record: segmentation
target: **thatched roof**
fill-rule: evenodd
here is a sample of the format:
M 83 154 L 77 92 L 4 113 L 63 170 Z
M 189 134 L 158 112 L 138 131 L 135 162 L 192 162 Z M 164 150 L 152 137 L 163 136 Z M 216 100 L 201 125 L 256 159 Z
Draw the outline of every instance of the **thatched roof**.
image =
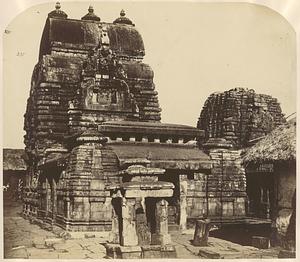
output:
M 289 122 L 278 127 L 269 134 L 263 138 L 253 146 L 245 150 L 243 157 L 243 163 L 258 163 L 280 161 L 285 161 L 296 160 L 296 122 Z
M 25 154 L 24 149 L 3 149 L 3 170 L 6 171 L 15 171 L 26 170 L 26 166 L 27 167 L 25 162 L 24 157 Z

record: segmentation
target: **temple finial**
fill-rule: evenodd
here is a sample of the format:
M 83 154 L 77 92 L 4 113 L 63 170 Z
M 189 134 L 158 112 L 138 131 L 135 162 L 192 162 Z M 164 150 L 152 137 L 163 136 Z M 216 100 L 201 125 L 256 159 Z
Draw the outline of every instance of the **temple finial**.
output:
M 90 13 L 94 13 L 94 9 L 92 5 L 90 5 L 88 9 L 89 14 Z
M 61 6 L 60 2 L 56 2 L 55 6 L 55 10 L 54 10 L 48 14 L 48 17 L 53 18 L 60 18 L 65 19 L 67 18 L 67 14 L 63 11 L 61 10 Z
M 60 2 L 56 2 L 55 7 L 56 10 L 58 10 L 62 7 L 61 6 Z
M 127 14 L 125 12 L 123 8 L 120 12 L 120 16 L 123 17 Z
M 113 23 L 116 24 L 123 24 L 130 25 L 134 26 L 134 25 L 130 19 L 124 16 L 127 14 L 125 12 L 123 8 L 120 12 L 120 17 L 116 19 Z
M 100 17 L 99 17 L 95 14 L 94 13 L 94 9 L 92 5 L 90 5 L 88 9 L 88 14 L 87 14 L 80 19 L 84 20 L 93 21 L 99 22 L 101 21 Z

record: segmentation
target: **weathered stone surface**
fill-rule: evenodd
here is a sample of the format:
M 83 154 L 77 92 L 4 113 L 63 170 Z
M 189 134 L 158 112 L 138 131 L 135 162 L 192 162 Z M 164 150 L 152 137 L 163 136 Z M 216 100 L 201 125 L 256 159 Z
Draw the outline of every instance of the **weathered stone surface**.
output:
M 186 180 L 186 176 L 185 175 L 181 175 L 179 176 L 180 182 L 179 181 L 180 191 L 180 230 L 185 230 L 187 226 L 187 198 L 188 184 Z
M 208 220 L 197 220 L 196 222 L 194 236 L 193 241 L 193 245 L 198 246 L 207 246 L 208 242 L 209 231 L 211 226 L 210 221 Z
M 287 250 L 280 250 L 279 255 L 278 253 L 278 258 L 296 258 L 296 253 L 295 251 Z
M 202 257 L 212 259 L 219 259 L 221 257 L 219 253 L 217 252 L 213 252 L 215 251 L 200 248 L 199 251 L 199 256 Z
M 164 258 L 177 258 L 177 255 L 176 250 L 174 245 L 163 245 L 161 248 L 161 257 Z
M 49 239 L 45 239 L 45 245 L 49 247 L 51 247 L 55 244 L 60 243 L 64 243 L 64 239 L 60 238 L 47 238 Z
M 224 138 L 232 143 L 235 147 L 240 148 L 247 146 L 251 140 L 258 138 L 269 132 L 279 125 L 285 122 L 280 106 L 276 98 L 272 98 L 271 96 L 262 94 L 256 94 L 252 89 L 250 90 L 242 88 L 236 88 L 220 93 L 214 93 L 209 96 L 204 105 L 198 121 L 197 127 L 205 131 L 205 138 L 206 142 L 210 138 Z
M 141 247 L 137 246 L 133 246 L 127 247 L 123 246 L 119 246 L 117 249 L 117 257 L 124 259 L 135 259 L 142 258 L 141 255 L 142 255 L 141 251 L 142 253 Z
M 159 245 L 164 246 L 171 243 L 171 238 L 168 232 L 168 203 L 166 200 L 162 199 L 156 203 L 155 217 L 156 221 L 156 232 L 152 235 L 151 239 L 151 243 L 155 245 Z
M 121 245 L 117 244 L 106 243 L 104 246 L 105 246 L 106 252 L 107 257 L 112 258 L 117 258 L 117 248 Z
M 253 246 L 260 249 L 268 249 L 270 246 L 270 239 L 266 237 L 257 236 L 253 236 L 252 239 L 252 246 Z
M 20 258 L 24 259 L 28 258 L 28 253 L 25 246 L 19 246 L 12 248 L 8 253 L 7 255 L 12 258 Z
M 135 218 L 135 199 L 127 199 L 123 198 L 122 201 L 122 212 L 123 228 L 121 238 L 121 245 L 124 246 L 137 246 L 138 244 L 138 239 L 136 231 L 136 222 L 134 218 Z
M 161 246 L 159 245 L 149 245 L 147 246 L 143 246 L 141 247 L 142 251 L 142 258 L 146 258 L 144 259 L 151 258 L 161 258 Z

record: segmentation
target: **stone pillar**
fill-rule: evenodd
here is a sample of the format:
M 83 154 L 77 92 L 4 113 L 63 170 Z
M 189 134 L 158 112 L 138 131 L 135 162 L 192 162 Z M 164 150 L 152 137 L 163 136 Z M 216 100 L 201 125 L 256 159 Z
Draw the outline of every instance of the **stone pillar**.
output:
M 53 222 L 55 221 L 57 212 L 57 184 L 54 178 L 52 180 L 52 193 L 51 191 L 52 195 L 52 214 Z
M 46 196 L 46 202 L 45 200 L 46 205 L 45 216 L 47 217 L 49 213 L 49 209 L 50 203 L 49 205 L 50 196 L 49 196 L 51 193 L 49 182 L 47 177 L 45 180 L 46 193 L 45 198 Z
M 138 245 L 141 246 L 150 245 L 151 243 L 151 233 L 147 223 L 147 219 L 145 205 L 145 199 L 143 198 L 137 198 L 136 200 L 136 204 L 135 208 L 136 212 L 136 227 L 138 239 Z
M 138 239 L 136 230 L 135 211 L 135 199 L 130 199 L 122 198 L 122 216 L 123 222 L 121 240 L 121 245 L 124 246 L 134 246 L 138 245 Z
M 119 217 L 116 210 L 118 204 L 121 205 L 121 201 L 118 201 L 121 199 L 113 199 L 112 202 L 113 207 L 112 208 L 112 227 L 111 231 L 109 235 L 109 241 L 110 243 L 119 244 L 120 242 L 119 224 Z
M 71 212 L 71 206 L 70 201 L 71 201 L 69 196 L 65 196 L 63 197 L 64 205 L 64 219 L 67 221 L 69 221 L 71 216 L 70 214 Z M 67 232 L 70 228 L 69 224 L 67 223 L 65 223 L 64 227 Z
M 179 176 L 180 190 L 180 229 L 182 230 L 186 230 L 187 226 L 187 175 L 181 175 Z
M 166 200 L 162 199 L 156 203 L 156 210 L 155 214 L 156 224 L 156 233 L 152 235 L 152 241 L 151 239 L 152 244 L 161 245 L 166 245 L 171 243 L 171 239 L 169 234 L 168 233 L 168 203 Z

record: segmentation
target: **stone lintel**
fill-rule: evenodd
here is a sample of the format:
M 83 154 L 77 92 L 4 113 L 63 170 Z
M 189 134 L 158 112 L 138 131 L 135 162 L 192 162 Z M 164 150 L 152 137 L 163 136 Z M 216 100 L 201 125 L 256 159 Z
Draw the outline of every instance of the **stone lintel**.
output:
M 118 174 L 124 175 L 122 174 L 135 175 L 160 175 L 165 173 L 165 169 L 159 168 L 149 167 L 145 167 L 141 165 L 130 165 L 126 170 L 120 171 L 120 173 Z
M 125 195 L 126 198 L 130 198 L 145 197 L 172 197 L 173 195 L 173 189 L 167 189 L 149 190 L 131 189 L 130 190 L 126 190 Z
M 170 182 L 160 181 L 154 182 L 150 182 L 138 181 L 136 182 L 126 182 L 121 185 L 122 188 L 126 190 L 137 190 L 135 189 L 142 190 L 153 190 L 168 189 L 172 189 L 174 188 L 174 184 Z
M 133 165 L 135 164 L 148 165 L 152 162 L 151 161 L 145 158 L 131 158 L 133 159 L 120 160 L 120 166 L 122 167 L 126 165 Z
M 181 161 L 173 160 L 152 160 L 151 162 L 151 166 L 161 168 L 170 169 L 189 170 L 210 170 L 212 167 L 212 163 L 209 161 L 205 161 L 197 160 L 199 161 L 187 160 L 179 160 Z

